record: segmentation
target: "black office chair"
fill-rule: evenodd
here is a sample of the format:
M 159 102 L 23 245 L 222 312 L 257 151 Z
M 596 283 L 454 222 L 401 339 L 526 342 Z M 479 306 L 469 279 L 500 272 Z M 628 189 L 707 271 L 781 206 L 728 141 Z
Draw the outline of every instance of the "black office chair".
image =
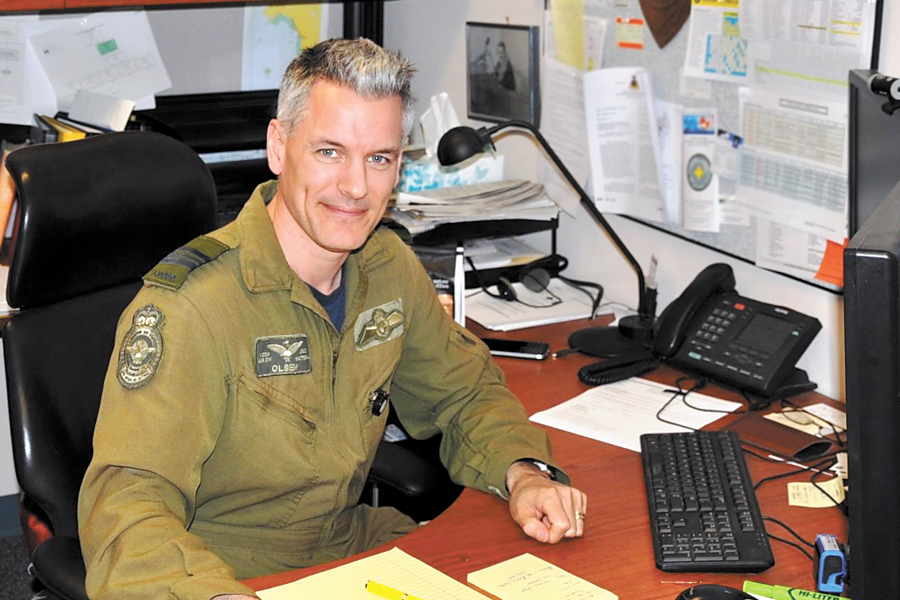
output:
M 25 508 L 35 508 L 54 535 L 33 548 L 32 560 L 37 578 L 49 592 L 62 599 L 83 600 L 85 570 L 77 536 L 77 498 L 82 478 L 92 455 L 92 436 L 107 367 L 116 342 L 114 335 L 118 317 L 141 286 L 140 277 L 169 252 L 196 236 L 214 228 L 216 220 L 216 193 L 209 171 L 192 150 L 172 139 L 155 133 L 129 132 L 92 137 L 83 141 L 28 147 L 12 153 L 6 161 L 16 187 L 18 206 L 7 295 L 10 305 L 20 310 L 2 330 L 15 466 Z M 411 439 L 398 445 L 383 443 L 369 479 L 370 504 L 395 506 L 418 520 L 428 520 L 440 512 L 457 497 L 461 488 L 452 483 L 437 457 L 436 439 L 420 442 Z
M 92 455 L 92 436 L 106 370 L 115 345 L 114 334 L 119 315 L 141 286 L 140 278 L 173 249 L 216 226 L 216 192 L 210 172 L 194 151 L 173 139 L 156 133 L 128 132 L 98 136 L 79 141 L 26 147 L 8 155 L 7 165 L 15 185 L 18 204 L 7 292 L 8 304 L 19 309 L 2 332 L 15 469 L 25 506 L 35 507 L 53 534 L 32 550 L 34 573 L 50 594 L 62 599 L 87 600 L 84 585 L 85 570 L 78 540 L 76 505 L 81 480 Z

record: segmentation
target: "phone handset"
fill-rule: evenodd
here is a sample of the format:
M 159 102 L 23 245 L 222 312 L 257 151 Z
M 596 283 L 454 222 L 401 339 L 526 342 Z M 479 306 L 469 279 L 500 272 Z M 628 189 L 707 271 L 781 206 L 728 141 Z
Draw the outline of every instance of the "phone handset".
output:
M 661 314 L 656 324 L 653 342 L 653 351 L 663 358 L 669 358 L 679 349 L 684 342 L 688 332 L 690 322 L 698 310 L 711 295 L 735 290 L 735 278 L 731 267 L 723 263 L 715 263 L 705 268 L 688 286 Z
M 584 383 L 590 385 L 604 385 L 643 374 L 657 368 L 661 361 L 674 355 L 685 340 L 691 320 L 697 311 L 710 296 L 735 289 L 735 278 L 731 267 L 723 263 L 716 263 L 706 267 L 670 305 L 662 312 L 655 326 L 652 346 L 634 355 L 620 357 L 587 365 L 579 370 L 578 377 Z

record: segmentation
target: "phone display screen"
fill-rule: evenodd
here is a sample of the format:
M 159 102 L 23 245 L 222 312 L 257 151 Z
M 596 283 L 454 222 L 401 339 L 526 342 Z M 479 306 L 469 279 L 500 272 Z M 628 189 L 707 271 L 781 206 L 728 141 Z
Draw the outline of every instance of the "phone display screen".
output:
M 752 348 L 769 352 L 773 352 L 781 347 L 788 338 L 796 329 L 797 324 L 760 313 L 756 313 L 750 322 L 738 336 L 735 342 Z

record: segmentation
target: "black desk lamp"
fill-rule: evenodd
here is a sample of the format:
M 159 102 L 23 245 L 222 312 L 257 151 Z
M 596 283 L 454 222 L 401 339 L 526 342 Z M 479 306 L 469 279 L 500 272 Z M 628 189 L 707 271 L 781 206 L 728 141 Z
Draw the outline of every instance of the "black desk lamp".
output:
M 562 162 L 536 127 L 525 121 L 511 120 L 486 128 L 475 129 L 465 126 L 455 127 L 444 134 L 439 142 L 437 152 L 440 163 L 445 166 L 457 164 L 484 150 L 488 147 L 494 148 L 492 135 L 508 127 L 525 129 L 532 133 L 571 186 L 578 194 L 582 204 L 629 262 L 636 273 L 638 281 L 638 314 L 621 318 L 618 327 L 596 327 L 584 329 L 573 333 L 568 340 L 569 346 L 583 353 L 600 357 L 614 357 L 633 353 L 651 341 L 655 312 L 656 290 L 646 287 L 644 275 L 641 267 L 611 226 Z

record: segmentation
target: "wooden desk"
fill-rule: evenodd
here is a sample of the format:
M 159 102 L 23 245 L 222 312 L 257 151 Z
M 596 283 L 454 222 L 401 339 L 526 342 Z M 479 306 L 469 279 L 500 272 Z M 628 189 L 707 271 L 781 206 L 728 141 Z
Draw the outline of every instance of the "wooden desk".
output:
M 557 461 L 589 497 L 585 537 L 547 546 L 527 538 L 510 518 L 505 500 L 467 488 L 450 508 L 427 525 L 397 541 L 356 557 L 299 570 L 257 578 L 247 582 L 256 590 L 269 588 L 396 546 L 463 583 L 467 574 L 528 551 L 616 594 L 623 600 L 672 600 L 683 589 L 694 583 L 720 583 L 740 588 L 745 579 L 814 590 L 813 563 L 796 549 L 772 540 L 776 566 L 761 574 L 666 573 L 655 568 L 640 455 L 634 452 L 547 427 Z M 594 359 L 574 354 L 541 362 L 513 359 L 496 359 L 508 376 L 509 385 L 531 414 L 570 399 L 589 388 L 577 380 L 576 370 Z M 837 508 L 805 509 L 787 505 L 786 480 L 809 481 L 808 473 L 764 484 L 757 493 L 763 515 L 782 520 L 810 542 L 820 533 L 832 533 L 846 540 L 847 521 Z M 586 325 L 586 320 L 514 332 L 507 337 L 549 341 L 554 349 L 564 348 L 569 333 Z M 788 471 L 791 467 L 766 462 L 748 455 L 747 460 L 753 480 Z M 656 381 L 673 382 L 681 373 L 666 366 L 645 376 Z M 740 395 L 711 385 L 703 392 L 741 402 Z M 794 399 L 801 403 L 824 401 L 824 396 L 810 393 Z M 791 538 L 790 534 L 770 522 L 767 530 L 780 537 Z M 737 417 L 729 416 L 712 425 L 716 429 Z M 478 335 L 489 334 L 477 325 L 469 326 Z

